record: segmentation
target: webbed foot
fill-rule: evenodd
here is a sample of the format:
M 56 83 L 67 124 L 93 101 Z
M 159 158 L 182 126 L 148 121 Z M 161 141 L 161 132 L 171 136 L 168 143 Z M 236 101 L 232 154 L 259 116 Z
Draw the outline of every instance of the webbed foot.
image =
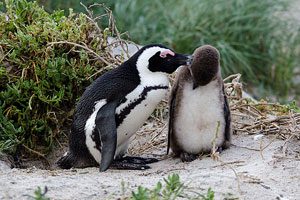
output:
M 111 169 L 130 170 L 145 170 L 151 168 L 147 164 L 158 162 L 158 160 L 154 158 L 147 158 L 131 156 L 127 156 L 119 158 L 118 158 L 113 161 L 110 166 Z
M 150 168 L 150 166 L 143 164 L 132 163 L 128 163 L 125 159 L 125 161 L 118 160 L 114 160 L 111 164 L 110 167 L 111 169 L 128 170 L 145 170 Z
M 223 151 L 223 147 L 221 146 L 222 147 L 218 147 L 216 151 L 220 153 Z
M 186 153 L 187 152 L 182 152 L 180 155 L 180 157 L 183 163 L 184 162 L 190 162 L 198 158 L 198 155 L 194 154 Z
M 117 159 L 117 161 L 125 162 L 126 163 L 139 164 L 143 164 L 143 165 L 152 163 L 157 162 L 158 162 L 158 159 L 152 158 L 147 158 L 132 156 L 127 156 Z

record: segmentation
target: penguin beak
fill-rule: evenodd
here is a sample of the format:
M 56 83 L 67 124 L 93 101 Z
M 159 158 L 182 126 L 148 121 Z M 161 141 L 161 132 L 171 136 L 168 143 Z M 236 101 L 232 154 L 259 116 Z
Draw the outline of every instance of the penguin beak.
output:
M 191 65 L 193 58 L 193 56 L 192 55 L 178 54 L 176 55 L 177 59 L 177 60 L 180 64 L 181 65 L 189 65 L 187 66 Z
M 193 59 L 193 55 L 187 55 L 188 61 L 187 59 L 187 64 L 185 64 L 190 66 L 192 63 Z

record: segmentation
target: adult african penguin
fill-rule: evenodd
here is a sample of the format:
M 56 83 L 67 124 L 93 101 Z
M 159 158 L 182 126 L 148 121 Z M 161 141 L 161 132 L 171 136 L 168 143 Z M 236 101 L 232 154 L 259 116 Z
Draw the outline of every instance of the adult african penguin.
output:
M 192 64 L 190 66 L 181 68 L 176 76 L 175 82 L 171 92 L 169 104 L 169 118 L 168 141 L 168 153 L 170 147 L 175 155 L 180 157 L 182 161 L 191 161 L 197 158 L 197 155 L 201 153 L 207 153 L 211 151 L 214 142 L 217 147 L 225 149 L 229 147 L 231 138 L 231 117 L 229 107 L 226 96 L 224 92 L 224 85 L 220 70 L 220 56 L 217 49 L 209 45 L 205 45 L 198 48 L 194 51 Z
M 85 90 L 76 107 L 69 137 L 69 151 L 61 158 L 57 161 L 57 165 L 62 168 L 67 169 L 73 167 L 81 167 L 96 166 L 100 164 L 100 171 L 106 171 L 110 166 L 119 169 L 141 169 L 150 168 L 145 164 L 157 161 L 157 159 L 133 157 L 124 157 L 128 147 L 129 140 L 134 133 L 141 127 L 154 110 L 157 104 L 161 101 L 168 91 L 169 81 L 167 75 L 175 71 L 179 66 L 188 64 L 191 60 L 190 56 L 179 54 L 160 44 L 151 44 L 143 47 L 129 59 L 116 68 L 104 74 L 98 78 Z

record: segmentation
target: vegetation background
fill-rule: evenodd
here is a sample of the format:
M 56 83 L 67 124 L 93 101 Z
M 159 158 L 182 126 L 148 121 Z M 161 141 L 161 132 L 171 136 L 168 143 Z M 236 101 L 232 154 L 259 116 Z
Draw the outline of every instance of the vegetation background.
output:
M 70 121 L 76 101 L 85 88 L 95 78 L 94 74 L 101 75 L 97 71 L 106 67 L 103 63 L 98 61 L 88 53 L 80 48 L 74 51 L 74 46 L 65 44 L 55 46 L 47 45 L 52 42 L 63 41 L 78 43 L 84 43 L 95 52 L 102 55 L 105 48 L 103 41 L 112 31 L 105 32 L 109 24 L 108 20 L 101 20 L 99 24 L 100 31 L 96 29 L 83 14 L 75 13 L 86 12 L 79 0 L 68 0 L 64 1 L 54 0 L 38 0 L 38 4 L 24 0 L 6 0 L 0 2 L 0 125 L 0 151 L 16 154 L 26 151 L 42 156 L 51 150 L 53 141 L 63 134 Z M 150 43 L 162 43 L 180 52 L 187 53 L 192 53 L 194 49 L 203 44 L 210 44 L 216 46 L 221 53 L 222 71 L 225 76 L 234 73 L 241 73 L 248 89 L 259 98 L 271 95 L 285 103 L 289 100 L 299 98 L 300 93 L 299 86 L 293 80 L 295 73 L 299 73 L 300 43 L 299 19 L 292 18 L 289 13 L 294 1 L 282 0 L 266 0 L 262 1 L 244 0 L 218 0 L 204 1 L 191 0 L 187 1 L 173 0 L 131 1 L 113 0 L 89 0 L 82 2 L 87 6 L 97 3 L 103 3 L 112 9 L 117 25 L 123 37 L 142 45 Z M 104 14 L 104 9 L 93 7 L 94 15 Z
M 295 0 L 267 0 L 263 1 L 241 0 L 220 0 L 204 1 L 192 0 L 188 1 L 174 0 L 164 0 L 143 1 L 133 0 L 128 1 L 116 0 L 88 0 L 83 3 L 89 5 L 96 3 L 104 3 L 112 10 L 116 19 L 116 23 L 121 32 L 128 33 L 129 39 L 139 44 L 158 43 L 163 43 L 173 48 L 177 51 L 191 53 L 197 47 L 204 44 L 211 44 L 217 47 L 221 53 L 222 65 L 224 75 L 235 73 L 241 73 L 245 82 L 250 86 L 255 86 L 254 95 L 260 98 L 272 95 L 277 97 L 282 102 L 286 102 L 289 96 L 300 95 L 300 91 L 295 89 L 300 85 L 295 85 L 292 79 L 295 73 L 295 68 L 299 67 L 300 25 L 298 20 L 289 16 L 291 8 L 294 4 Z M 72 7 L 75 11 L 84 11 L 84 9 L 80 4 L 80 0 L 70 0 L 64 1 L 54 0 L 50 1 L 40 0 L 39 2 L 48 10 L 62 9 L 67 10 Z M 101 10 L 94 10 L 95 14 L 101 13 Z

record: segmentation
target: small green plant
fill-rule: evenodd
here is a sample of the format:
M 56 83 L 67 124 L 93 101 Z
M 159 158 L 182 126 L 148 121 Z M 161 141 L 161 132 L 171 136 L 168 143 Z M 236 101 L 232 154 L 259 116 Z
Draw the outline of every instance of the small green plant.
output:
M 133 191 L 131 196 L 130 199 L 135 200 L 168 200 L 181 198 L 186 199 L 195 199 L 210 200 L 214 200 L 214 192 L 213 192 L 210 187 L 205 195 L 196 193 L 196 195 L 190 196 L 192 195 L 188 193 L 188 187 L 186 186 L 182 183 L 178 174 L 171 174 L 173 175 L 170 175 L 166 178 L 164 178 L 164 183 L 163 185 L 160 181 L 156 184 L 155 188 L 151 189 L 146 188 L 142 186 L 138 187 L 137 191 Z
M 34 191 L 34 196 L 29 196 L 31 197 L 35 200 L 50 200 L 50 198 L 46 197 L 46 193 L 48 192 L 48 189 L 46 185 L 43 192 L 41 188 L 42 187 L 37 186 L 39 187 Z
M 137 192 L 132 192 L 132 199 L 137 200 L 141 200 L 150 199 L 150 190 L 141 186 L 139 186 Z
M 213 192 L 211 188 L 209 188 L 206 194 L 207 195 L 200 195 L 202 198 L 202 200 L 214 200 L 214 190 Z
M 295 112 L 300 113 L 300 108 L 298 105 L 297 107 L 296 101 L 293 101 L 286 105 L 286 106 L 290 112 L 290 110 L 291 110 Z
M 163 196 L 167 198 L 168 199 L 174 199 L 179 196 L 182 192 L 184 188 L 184 186 L 182 182 L 181 184 L 180 178 L 178 174 L 172 174 L 174 175 L 169 175 L 167 179 L 164 178 L 165 186 L 165 187 L 162 191 Z

